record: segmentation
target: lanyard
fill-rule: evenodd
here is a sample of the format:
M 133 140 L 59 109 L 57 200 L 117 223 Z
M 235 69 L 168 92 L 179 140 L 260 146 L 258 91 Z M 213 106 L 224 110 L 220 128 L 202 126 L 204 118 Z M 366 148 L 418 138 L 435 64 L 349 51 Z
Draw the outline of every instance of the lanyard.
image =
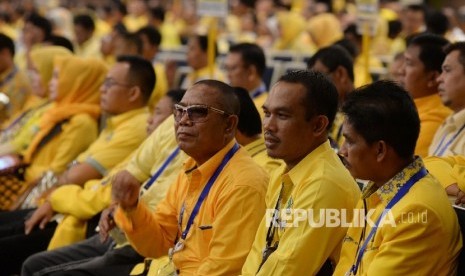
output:
M 0 87 L 4 85 L 10 81 L 16 74 L 18 70 L 17 67 L 13 67 L 15 68 L 1 81 L 0 82 Z
M 181 239 L 185 240 L 193 222 L 195 218 L 198 213 L 203 202 L 207 196 L 211 188 L 221 172 L 226 165 L 237 151 L 241 147 L 236 143 L 227 153 L 220 164 L 215 171 L 203 189 L 200 195 L 188 220 L 185 230 L 181 234 Z M 180 229 L 182 226 L 182 220 L 185 209 L 185 203 L 183 203 L 180 213 L 179 218 L 179 223 Z
M 435 156 L 443 156 L 444 152 L 457 137 L 462 131 L 465 127 L 465 123 L 453 136 L 443 147 L 443 143 L 447 135 L 447 134 L 444 135 L 441 140 L 440 143 L 436 149 L 433 154 Z
M 262 94 L 266 92 L 266 86 L 262 83 L 259 88 L 258 88 L 252 93 L 251 98 L 254 99 L 258 97 Z
M 146 190 L 150 188 L 151 186 L 158 178 L 164 171 L 166 168 L 173 160 L 178 154 L 180 150 L 179 146 L 178 148 L 177 146 L 174 150 L 164 162 L 161 167 L 157 170 L 145 185 L 144 184 L 144 189 Z
M 359 250 L 357 254 L 358 256 L 355 264 L 351 268 L 350 272 L 356 275 L 359 265 L 362 259 L 369 241 L 371 240 L 377 230 L 379 224 L 386 214 L 399 200 L 403 198 L 403 197 L 415 183 L 422 178 L 428 174 L 424 167 L 414 175 L 408 180 L 406 184 L 401 187 L 396 194 L 387 205 L 373 227 L 370 232 L 368 236 L 365 240 L 362 246 Z

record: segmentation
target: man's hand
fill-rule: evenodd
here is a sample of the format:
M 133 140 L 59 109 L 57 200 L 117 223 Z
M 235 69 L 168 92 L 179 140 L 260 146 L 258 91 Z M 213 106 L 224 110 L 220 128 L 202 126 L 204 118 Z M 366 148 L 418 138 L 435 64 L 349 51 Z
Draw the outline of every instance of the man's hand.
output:
M 116 209 L 117 205 L 113 204 L 108 208 L 104 210 L 103 209 L 99 222 L 99 232 L 100 240 L 103 244 L 106 241 L 109 235 L 109 231 L 113 229 L 115 227 L 115 223 L 113 219 L 113 214 Z
M 33 214 L 29 219 L 25 221 L 25 233 L 27 236 L 38 223 L 40 229 L 44 229 L 46 225 L 51 219 L 53 217 L 54 213 L 53 209 L 51 205 L 47 200 L 45 203 L 35 210 Z
M 133 176 L 127 171 L 123 170 L 118 173 L 113 177 L 112 182 L 112 197 L 114 202 L 118 204 L 122 209 L 126 210 L 130 210 L 136 208 L 138 203 L 139 191 L 141 183 Z
M 459 205 L 465 203 L 465 192 L 461 190 L 460 189 L 457 184 L 458 183 L 453 183 L 455 184 L 449 185 L 446 189 L 446 191 L 448 195 L 451 195 L 456 197 L 455 204 Z

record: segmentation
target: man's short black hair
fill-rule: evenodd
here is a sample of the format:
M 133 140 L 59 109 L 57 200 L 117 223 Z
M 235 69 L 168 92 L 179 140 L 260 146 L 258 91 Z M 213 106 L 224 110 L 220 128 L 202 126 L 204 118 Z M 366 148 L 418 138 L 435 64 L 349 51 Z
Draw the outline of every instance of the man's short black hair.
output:
M 127 80 L 131 82 L 131 84 L 139 86 L 142 93 L 144 102 L 147 103 L 150 98 L 156 82 L 156 75 L 153 67 L 150 61 L 149 61 L 139 56 L 123 55 L 117 57 L 117 62 L 127 63 L 130 65 L 128 73 Z
M 193 84 L 196 85 L 205 85 L 214 89 L 217 91 L 220 97 L 220 104 L 222 109 L 227 113 L 235 115 L 239 115 L 240 111 L 240 106 L 238 98 L 235 92 L 234 93 L 234 88 L 224 82 L 212 79 L 207 79 L 205 80 L 201 80 Z
M 25 20 L 26 23 L 30 23 L 43 31 L 44 35 L 44 39 L 46 42 L 49 38 L 52 32 L 52 25 L 50 21 L 44 17 L 36 13 L 31 13 Z
M 422 33 L 415 36 L 410 40 L 408 42 L 408 47 L 412 46 L 416 46 L 420 48 L 419 59 L 424 65 L 426 71 L 435 71 L 442 72 L 442 64 L 445 58 L 445 54 L 443 48 L 449 43 L 448 40 L 441 36 L 430 33 Z
M 327 128 L 330 129 L 333 123 L 338 107 L 338 93 L 332 81 L 322 73 L 310 70 L 299 70 L 289 72 L 282 76 L 277 82 L 282 82 L 300 84 L 305 88 L 306 95 L 302 103 L 306 110 L 306 118 L 308 120 L 317 115 L 323 115 L 327 117 L 329 122 Z
M 256 44 L 250 43 L 241 43 L 230 46 L 229 53 L 237 53 L 241 55 L 244 65 L 247 66 L 253 65 L 256 69 L 259 76 L 262 76 L 265 71 L 266 67 L 266 58 L 264 52 L 262 48 Z
M 241 87 L 234 87 L 234 91 L 239 100 L 240 106 L 239 120 L 237 128 L 243 134 L 248 137 L 252 137 L 256 135 L 261 133 L 262 127 L 260 115 L 254 103 L 247 90 Z
M 15 46 L 13 40 L 8 36 L 2 33 L 0 33 L 0 50 L 4 49 L 8 49 L 12 57 L 15 55 Z
M 94 31 L 95 29 L 95 25 L 94 20 L 90 15 L 86 14 L 79 14 L 81 15 L 76 15 L 73 20 L 74 24 L 74 25 L 78 25 L 84 28 L 85 30 L 90 31 Z
M 152 45 L 159 46 L 161 42 L 162 38 L 160 32 L 154 27 L 149 25 L 139 29 L 136 33 L 138 36 L 145 35 L 148 39 L 148 40 Z
M 382 80 L 362 87 L 349 94 L 342 107 L 342 111 L 345 115 L 347 121 L 364 139 L 369 144 L 379 141 L 383 141 L 394 149 L 399 156 L 406 159 L 413 156 L 420 129 L 420 119 L 413 100 L 407 91 L 392 81 Z
M 338 66 L 345 68 L 352 83 L 354 79 L 353 60 L 349 52 L 341 46 L 337 45 L 332 45 L 319 50 L 309 59 L 308 64 L 308 68 L 310 69 L 314 66 L 317 61 L 319 61 L 328 68 L 329 72 L 332 72 L 337 69 Z
M 458 42 L 447 45 L 444 50 L 445 54 L 448 55 L 453 51 L 457 51 L 459 52 L 459 56 L 458 60 L 461 65 L 463 66 L 465 72 L 465 42 L 461 41 L 463 42 Z

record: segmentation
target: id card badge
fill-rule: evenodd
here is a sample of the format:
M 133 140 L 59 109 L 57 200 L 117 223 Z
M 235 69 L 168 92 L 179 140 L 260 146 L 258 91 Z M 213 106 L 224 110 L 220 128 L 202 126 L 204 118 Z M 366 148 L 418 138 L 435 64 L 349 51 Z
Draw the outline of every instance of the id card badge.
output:
M 160 268 L 159 268 L 157 272 L 157 276 L 178 276 L 177 269 L 174 264 L 173 261 L 174 248 L 170 248 L 168 254 L 168 263 L 167 263 Z

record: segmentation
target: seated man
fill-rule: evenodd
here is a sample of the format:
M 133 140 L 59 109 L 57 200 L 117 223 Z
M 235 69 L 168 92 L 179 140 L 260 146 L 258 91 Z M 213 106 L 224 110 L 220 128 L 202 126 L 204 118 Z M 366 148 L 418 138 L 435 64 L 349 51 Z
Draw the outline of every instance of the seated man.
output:
M 267 155 L 265 143 L 262 134 L 262 127 L 260 115 L 252 99 L 247 90 L 241 87 L 235 87 L 234 90 L 237 97 L 240 103 L 240 109 L 239 120 L 235 137 L 238 142 L 251 156 L 255 162 L 261 166 L 270 174 L 282 164 L 281 160 L 275 159 Z
M 101 243 L 97 235 L 82 242 L 66 247 L 33 255 L 25 261 L 22 271 L 23 275 L 30 275 L 34 272 L 45 271 L 59 275 L 61 271 L 69 273 L 87 273 L 91 274 L 108 273 L 115 275 L 127 275 L 135 264 L 142 261 L 143 257 L 138 254 L 128 245 L 117 239 L 119 246 L 114 249 L 110 244 L 114 242 L 111 238 Z M 162 198 L 170 184 L 174 181 L 178 172 L 186 158 L 184 153 L 178 154 L 173 160 L 170 156 L 176 152 L 177 146 L 172 128 L 173 124 L 173 117 L 166 120 L 160 127 L 139 149 L 127 167 L 127 172 L 136 177 L 142 184 L 149 176 L 146 172 L 148 165 L 153 164 L 151 171 L 154 177 L 158 174 L 156 181 L 152 185 L 150 180 L 142 186 L 140 199 L 153 211 Z M 243 147 L 249 152 L 257 163 L 268 168 L 276 167 L 279 161 L 265 158 L 266 152 L 261 150 L 260 139 L 252 142 L 261 131 L 260 117 L 247 91 L 241 88 L 234 90 L 239 99 L 241 109 L 239 121 L 236 137 L 238 141 L 248 145 Z M 107 219 L 108 212 L 104 212 L 100 223 L 101 235 L 105 240 L 110 226 L 114 226 L 113 221 Z M 109 185 L 99 185 L 100 190 L 108 189 Z M 165 170 L 160 171 L 165 161 L 171 160 L 166 165 Z M 122 177 L 127 173 L 120 173 L 117 177 Z M 252 123 L 246 120 L 251 118 L 255 118 Z M 98 192 L 102 195 L 107 192 Z M 94 201 L 93 205 L 100 204 Z M 74 205 L 70 201 L 68 205 Z M 88 190 L 87 194 L 93 192 Z
M 328 132 L 333 122 L 338 106 L 338 94 L 334 85 L 322 73 L 310 71 L 295 71 L 282 76 L 273 87 L 263 107 L 265 115 L 264 124 L 265 145 L 269 156 L 282 159 L 285 163 L 272 174 L 266 199 L 267 209 L 272 210 L 263 219 L 256 234 L 253 246 L 242 269 L 242 275 L 316 275 L 328 259 L 337 263 L 340 247 L 347 229 L 340 224 L 332 227 L 318 226 L 314 222 L 324 221 L 325 214 L 318 216 L 323 211 L 345 212 L 348 218 L 352 218 L 353 209 L 360 194 L 359 188 L 330 145 L 328 138 Z M 298 221 L 297 216 L 301 218 L 309 213 L 308 219 Z
M 346 166 L 354 177 L 370 181 L 364 191 L 357 208 L 363 210 L 349 228 L 342 248 L 340 260 L 333 275 L 454 275 L 457 267 L 456 261 L 462 247 L 462 239 L 457 218 L 447 199 L 445 192 L 436 179 L 427 172 L 420 157 L 414 157 L 415 146 L 420 130 L 420 120 L 413 100 L 406 91 L 391 81 L 379 81 L 361 88 L 350 94 L 342 109 L 346 117 L 343 126 L 344 143 L 340 151 Z
M 137 251 L 143 256 L 157 258 L 169 253 L 170 257 L 166 269 L 170 268 L 179 273 L 206 275 L 237 275 L 251 246 L 256 229 L 265 210 L 264 198 L 268 176 L 234 140 L 238 118 L 239 103 L 231 87 L 221 82 L 213 80 L 203 80 L 189 88 L 180 104 L 175 106 L 175 122 L 176 138 L 181 149 L 191 157 L 185 162 L 183 170 L 168 191 L 166 196 L 153 213 L 138 201 L 139 182 L 127 175 L 123 178 L 116 178 L 113 184 L 112 192 L 114 200 L 119 206 L 115 214 L 115 219 Z
M 58 176 L 56 185 L 45 193 L 49 193 L 55 188 L 65 184 L 83 185 L 88 180 L 101 178 L 114 166 L 121 161 L 135 149 L 146 136 L 144 123 L 147 119 L 147 110 L 145 106 L 153 89 L 155 78 L 153 68 L 149 62 L 141 58 L 132 56 L 120 57 L 113 68 L 109 71 L 106 79 L 102 86 L 101 107 L 103 111 L 109 115 L 105 128 L 94 143 L 84 152 L 79 155 L 77 164 L 72 166 L 62 174 Z M 33 253 L 44 250 L 53 234 L 56 223 L 49 223 L 51 215 L 44 216 L 50 208 L 50 202 L 47 198 L 44 203 L 24 222 L 25 216 L 29 211 L 18 211 L 9 223 L 0 225 L 0 256 L 4 256 L 1 262 L 2 268 L 11 267 L 19 268 L 24 259 Z M 13 250 L 17 245 L 28 242 L 28 246 Z M 12 216 L 12 213 L 5 216 Z M 0 214 L 0 219 L 4 214 Z M 15 255 L 11 255 L 14 250 Z

